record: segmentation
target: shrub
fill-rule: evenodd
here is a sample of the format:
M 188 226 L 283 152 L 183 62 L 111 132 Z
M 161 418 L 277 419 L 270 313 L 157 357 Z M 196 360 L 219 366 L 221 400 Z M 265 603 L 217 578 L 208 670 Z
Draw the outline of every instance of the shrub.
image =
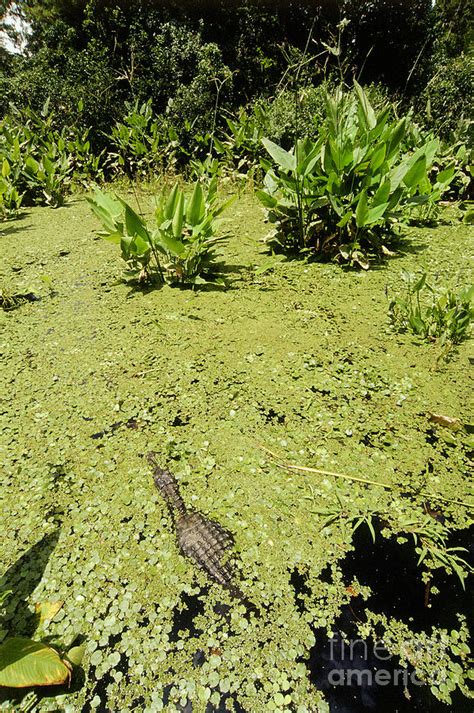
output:
M 97 180 L 101 157 L 92 153 L 87 131 L 64 128 L 60 131 L 54 127 L 56 118 L 49 108 L 49 101 L 46 101 L 40 114 L 29 108 L 17 109 L 11 105 L 9 114 L 0 122 L 0 160 L 2 164 L 2 178 L 1 189 L 4 206 L 8 204 L 18 211 L 20 197 L 24 204 L 44 204 L 56 207 L 62 204 L 73 181 L 85 182 L 93 174 Z
M 471 322 L 474 318 L 474 308 L 471 303 L 474 297 L 474 286 L 456 291 L 452 289 L 434 289 L 428 285 L 426 273 L 416 280 L 414 274 L 403 272 L 402 278 L 406 286 L 405 294 L 397 296 L 391 300 L 389 308 L 392 322 L 401 331 L 409 330 L 414 334 L 430 341 L 438 339 L 443 346 L 457 344 L 467 337 Z
M 110 134 L 111 150 L 108 156 L 108 160 L 114 168 L 124 172 L 129 176 L 139 176 L 143 178 L 149 175 L 152 170 L 157 168 L 160 161 L 161 132 L 157 121 L 154 117 L 150 99 L 140 105 L 138 101 L 133 104 L 126 102 L 125 106 L 126 112 L 121 121 L 117 121 Z
M 456 131 L 461 123 L 472 118 L 472 107 L 474 96 L 474 81 L 472 56 L 462 54 L 453 58 L 446 58 L 439 61 L 434 74 L 421 95 L 421 106 L 420 117 L 424 123 L 446 139 L 450 138 L 450 134 Z M 473 136 L 472 120 L 469 139 L 472 147 Z
M 97 190 L 94 197 L 87 199 L 93 211 L 102 222 L 104 229 L 100 236 L 121 246 L 122 257 L 128 266 L 127 276 L 136 279 L 141 283 L 152 282 L 175 284 L 223 284 L 222 279 L 216 278 L 215 245 L 221 239 L 215 236 L 218 218 L 229 202 L 217 206 L 217 180 L 212 180 L 205 194 L 199 181 L 195 185 L 192 195 L 187 199 L 177 183 L 168 196 L 159 197 L 155 213 L 156 227 L 152 228 L 122 199 Z
M 265 129 L 268 122 L 267 112 L 262 104 L 256 104 L 251 108 L 247 109 L 243 108 L 233 117 L 225 117 L 228 131 L 223 131 L 220 138 L 214 138 L 214 144 L 221 161 L 227 169 L 231 171 L 239 177 L 244 177 L 255 171 L 259 166 L 259 159 L 262 155 L 262 140 L 265 135 Z
M 268 220 L 275 225 L 271 240 L 285 249 L 308 252 L 323 257 L 336 257 L 342 261 L 368 268 L 368 253 L 380 253 L 386 249 L 383 243 L 408 207 L 421 205 L 438 200 L 455 175 L 452 167 L 438 174 L 433 185 L 427 177 L 440 143 L 435 139 L 423 144 L 410 154 L 402 153 L 402 143 L 407 131 L 408 117 L 393 121 L 389 120 L 391 109 L 389 104 L 376 114 L 363 89 L 355 82 L 355 96 L 338 91 L 333 95 L 325 94 L 325 116 L 319 139 L 315 141 L 305 138 L 296 142 L 293 151 L 289 152 L 267 139 L 262 141 L 277 167 L 268 162 L 264 188 L 256 193 L 267 209 Z
M 22 197 L 11 181 L 11 167 L 7 159 L 3 159 L 1 170 L 0 183 L 0 218 L 4 219 L 17 217 L 22 201 Z

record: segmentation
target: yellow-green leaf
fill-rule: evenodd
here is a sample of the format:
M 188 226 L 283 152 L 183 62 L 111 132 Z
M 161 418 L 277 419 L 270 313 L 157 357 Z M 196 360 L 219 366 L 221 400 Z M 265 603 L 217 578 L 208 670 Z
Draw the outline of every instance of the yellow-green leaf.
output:
M 0 686 L 18 688 L 63 684 L 70 679 L 72 667 L 67 662 L 63 661 L 57 651 L 43 643 L 22 637 L 14 637 L 6 640 L 0 647 Z
M 54 602 L 43 602 L 35 604 L 35 610 L 36 614 L 39 619 L 39 627 L 42 627 L 46 621 L 51 621 L 56 615 L 60 610 L 63 605 L 64 601 L 58 601 Z

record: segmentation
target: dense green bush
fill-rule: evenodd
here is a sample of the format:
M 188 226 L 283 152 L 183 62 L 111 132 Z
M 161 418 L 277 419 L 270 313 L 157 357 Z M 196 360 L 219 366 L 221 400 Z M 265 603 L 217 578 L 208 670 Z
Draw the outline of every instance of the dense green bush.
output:
M 128 176 L 146 177 L 152 170 L 157 168 L 160 162 L 160 148 L 162 141 L 161 131 L 152 109 L 150 99 L 140 105 L 137 100 L 133 105 L 127 102 L 125 106 L 125 114 L 121 120 L 116 122 L 110 135 L 111 146 L 107 158 L 109 164 L 117 170 L 125 172 Z
M 116 80 L 114 70 L 110 67 L 107 48 L 94 38 L 82 49 L 63 45 L 75 33 L 66 25 L 60 22 L 58 27 L 51 28 L 46 41 L 53 46 L 46 45 L 30 56 L 19 57 L 15 60 L 14 71 L 0 77 L 0 113 L 8 113 L 11 102 L 18 107 L 30 107 L 37 112 L 41 111 L 46 97 L 50 97 L 50 107 L 54 114 L 55 128 L 60 130 L 64 127 L 75 127 L 79 132 L 89 129 L 96 145 L 104 148 L 103 133 L 109 131 L 115 114 L 120 114 L 127 95 L 121 83 Z M 58 39 L 63 35 L 63 43 Z
M 85 183 L 92 176 L 100 179 L 100 164 L 101 156 L 93 153 L 88 136 L 88 130 L 81 132 L 74 128 L 56 129 L 57 120 L 54 113 L 49 109 L 49 99 L 44 105 L 40 114 L 29 108 L 18 109 L 11 105 L 10 113 L 0 121 L 0 161 L 2 168 L 2 178 L 0 185 L 2 211 L 5 217 L 14 215 L 21 204 L 46 204 L 55 207 L 61 205 L 72 183 Z
M 474 142 L 474 131 L 472 121 L 472 115 L 474 103 L 474 69 L 472 57 L 466 54 L 451 58 L 446 58 L 435 68 L 435 73 L 424 90 L 420 98 L 420 118 L 428 126 L 432 127 L 445 138 L 449 137 L 450 133 L 455 132 L 464 121 L 471 119 L 471 127 L 467 138 L 472 146 Z
M 369 101 L 367 94 L 355 81 L 355 96 L 338 90 L 334 95 L 327 93 L 325 100 L 325 117 L 317 142 L 306 138 L 297 141 L 291 153 L 266 138 L 264 143 L 277 168 L 268 163 L 264 189 L 256 193 L 267 209 L 268 220 L 273 224 L 272 241 L 285 249 L 327 257 L 335 257 L 339 260 L 368 268 L 367 254 L 387 251 L 384 245 L 394 226 L 409 207 L 433 204 L 438 200 L 454 176 L 454 166 L 437 173 L 433 183 L 428 176 L 439 148 L 439 141 L 434 139 L 422 144 L 412 153 L 403 153 L 403 141 L 407 133 L 408 117 L 390 121 L 391 107 L 387 105 L 376 113 Z
M 196 181 L 192 195 L 188 198 L 177 183 L 169 194 L 158 196 L 155 214 L 156 227 L 150 227 L 124 200 L 97 190 L 94 197 L 87 199 L 93 211 L 103 224 L 104 231 L 100 235 L 107 240 L 120 245 L 122 257 L 128 266 L 127 275 L 141 283 L 149 282 L 175 284 L 223 284 L 222 280 L 216 277 L 215 246 L 219 239 L 215 234 L 219 216 L 230 201 L 219 205 L 217 199 L 217 181 L 213 179 L 204 193 L 201 183 Z
M 318 136 L 320 127 L 326 118 L 325 105 L 327 92 L 335 89 L 335 83 L 324 81 L 317 86 L 309 85 L 298 90 L 284 89 L 275 96 L 271 101 L 261 100 L 257 101 L 257 105 L 264 107 L 266 111 L 265 129 L 267 137 L 287 149 L 294 145 L 296 138 L 304 136 L 315 140 Z M 372 84 L 364 88 L 368 97 L 375 110 L 385 106 L 389 98 L 389 91 L 381 85 Z

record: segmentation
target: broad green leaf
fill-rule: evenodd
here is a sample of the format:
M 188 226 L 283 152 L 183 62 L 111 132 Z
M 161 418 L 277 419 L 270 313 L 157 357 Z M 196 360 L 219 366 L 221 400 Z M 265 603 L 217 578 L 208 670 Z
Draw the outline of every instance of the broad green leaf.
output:
M 116 222 L 117 219 L 104 207 L 100 205 L 93 198 L 85 197 L 90 206 L 93 212 L 99 219 L 106 230 L 110 233 L 116 233 L 120 225 L 123 229 L 123 227 L 120 223 Z
M 391 111 L 391 106 L 387 105 L 381 112 L 377 117 L 377 123 L 375 127 L 370 131 L 369 136 L 369 141 L 372 142 L 377 139 L 382 133 L 384 129 Z
M 128 236 L 122 236 L 120 242 L 122 256 L 124 260 L 128 260 L 129 259 L 130 251 L 130 246 L 131 246 L 133 242 L 133 238 Z
M 182 191 L 180 191 L 175 206 L 174 213 L 172 221 L 172 231 L 175 238 L 179 238 L 182 234 L 182 230 L 184 221 L 184 195 Z
M 375 194 L 372 201 L 372 206 L 375 207 L 380 204 L 386 202 L 390 194 L 390 181 L 391 180 L 387 179 L 380 185 Z
M 386 145 L 387 144 L 383 143 L 375 149 L 371 157 L 370 162 L 370 166 L 371 170 L 375 173 L 380 166 L 381 166 L 385 159 L 386 151 Z
M 332 159 L 329 143 L 328 143 L 322 147 L 321 160 L 323 164 L 324 170 L 327 175 L 330 175 L 335 169 L 334 163 Z
M 333 163 L 337 171 L 340 172 L 343 167 L 343 152 L 336 142 L 330 139 L 326 145 L 331 157 Z
M 424 153 L 426 160 L 426 167 L 429 168 L 432 166 L 434 159 L 439 148 L 440 143 L 438 139 L 434 138 L 427 143 L 422 149 Z
M 294 171 L 296 167 L 296 159 L 294 155 L 288 152 L 267 138 L 263 138 L 262 142 L 267 151 L 279 166 L 285 170 Z
M 305 159 L 298 164 L 297 171 L 299 175 L 306 176 L 310 175 L 314 167 L 318 161 L 320 156 L 320 146 L 315 146 L 313 150 L 305 157 Z
M 343 227 L 348 223 L 349 223 L 352 218 L 352 210 L 350 210 L 345 213 L 341 219 L 337 224 L 338 227 Z
M 164 209 L 164 216 L 168 219 L 172 219 L 174 215 L 176 203 L 178 199 L 178 195 L 180 191 L 178 183 L 176 183 L 173 188 L 166 202 Z
M 406 118 L 402 118 L 396 125 L 392 130 L 389 139 L 388 146 L 386 154 L 387 159 L 390 159 L 395 153 L 402 139 L 405 134 L 406 128 Z
M 192 195 L 187 208 L 186 220 L 189 224 L 194 225 L 202 220 L 205 209 L 204 198 L 202 188 L 200 183 L 196 182 Z
M 144 241 L 149 242 L 149 234 L 142 219 L 125 201 L 121 200 L 122 203 L 125 209 L 125 224 L 128 235 L 133 236 L 131 237 L 138 236 Z
M 214 146 L 216 150 L 219 154 L 221 154 L 225 153 L 225 145 L 216 137 L 214 137 Z
M 140 235 L 135 235 L 130 245 L 130 252 L 132 252 L 138 256 L 145 256 L 150 250 L 150 243 L 149 239 L 147 240 L 143 239 Z
M 217 189 L 218 185 L 217 182 L 217 178 L 215 175 L 211 180 L 209 184 L 206 198 L 206 202 L 209 204 L 213 203 L 217 195 Z
M 92 205 L 97 205 L 112 216 L 114 219 L 119 217 L 121 215 L 123 208 L 121 202 L 115 197 L 112 194 L 103 192 L 97 189 L 94 193 L 93 198 L 87 198 L 87 201 Z
M 112 243 L 116 244 L 120 244 L 123 237 L 123 231 L 115 231 L 117 232 L 103 233 L 99 233 L 98 235 L 105 240 Z
M 359 197 L 359 198 L 356 210 L 356 225 L 360 228 L 365 226 L 367 221 L 368 216 L 367 195 L 365 190 L 363 190 Z
M 278 200 L 275 197 L 260 189 L 256 190 L 256 196 L 265 207 L 270 208 L 274 208 L 278 204 Z
M 440 185 L 445 186 L 449 185 L 452 180 L 454 176 L 455 170 L 455 166 L 451 166 L 444 170 L 439 172 L 436 178 L 436 184 Z
M 343 206 L 340 204 L 334 195 L 330 193 L 329 196 L 329 201 L 332 207 L 338 216 L 341 217 L 343 216 L 344 210 Z
M 366 124 L 369 129 L 373 129 L 377 124 L 375 113 L 371 105 L 366 93 L 356 80 L 354 80 L 354 85 L 358 99 L 360 108 L 361 108 Z
M 5 157 L 2 164 L 2 176 L 6 178 L 7 177 L 9 176 L 11 172 L 11 168 L 9 163 L 7 159 Z
M 182 242 L 181 242 L 168 233 L 163 231 L 159 231 L 154 235 L 153 242 L 160 248 L 176 257 L 182 257 L 186 251 L 185 247 Z
M 47 156 L 43 156 L 42 161 L 43 166 L 47 174 L 51 175 L 55 173 L 55 168 L 53 162 L 49 160 Z
M 391 170 L 390 175 L 390 192 L 393 193 L 399 187 L 411 164 L 410 162 L 410 158 L 405 158 L 396 166 Z
M 30 639 L 22 637 L 6 639 L 0 647 L 0 686 L 19 688 L 34 686 L 59 685 L 64 683 L 70 679 L 71 667 L 67 662 L 63 661 L 56 650 L 40 642 L 36 642 Z
M 25 165 L 29 170 L 35 174 L 38 172 L 39 166 L 38 162 L 31 156 L 28 156 L 25 160 Z
M 376 222 L 383 216 L 386 211 L 388 206 L 387 202 L 378 205 L 368 210 L 366 221 L 366 225 L 368 225 Z
M 410 189 L 416 187 L 420 182 L 426 175 L 426 158 L 424 154 L 415 161 L 407 171 L 402 179 L 404 184 Z

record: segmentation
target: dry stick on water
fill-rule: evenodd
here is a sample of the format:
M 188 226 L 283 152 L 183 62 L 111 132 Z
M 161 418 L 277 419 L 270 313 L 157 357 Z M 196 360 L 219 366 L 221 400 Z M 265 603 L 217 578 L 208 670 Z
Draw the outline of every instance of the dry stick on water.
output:
M 394 485 L 380 481 L 376 481 L 331 471 L 304 466 L 282 463 L 279 456 L 266 447 L 256 442 L 256 445 L 262 450 L 270 455 L 275 459 L 274 463 L 278 468 L 294 471 L 318 474 L 342 479 L 385 488 L 391 490 L 395 489 Z M 474 511 L 474 505 L 457 500 L 445 498 L 436 494 L 420 491 L 418 494 L 447 503 L 458 505 Z

